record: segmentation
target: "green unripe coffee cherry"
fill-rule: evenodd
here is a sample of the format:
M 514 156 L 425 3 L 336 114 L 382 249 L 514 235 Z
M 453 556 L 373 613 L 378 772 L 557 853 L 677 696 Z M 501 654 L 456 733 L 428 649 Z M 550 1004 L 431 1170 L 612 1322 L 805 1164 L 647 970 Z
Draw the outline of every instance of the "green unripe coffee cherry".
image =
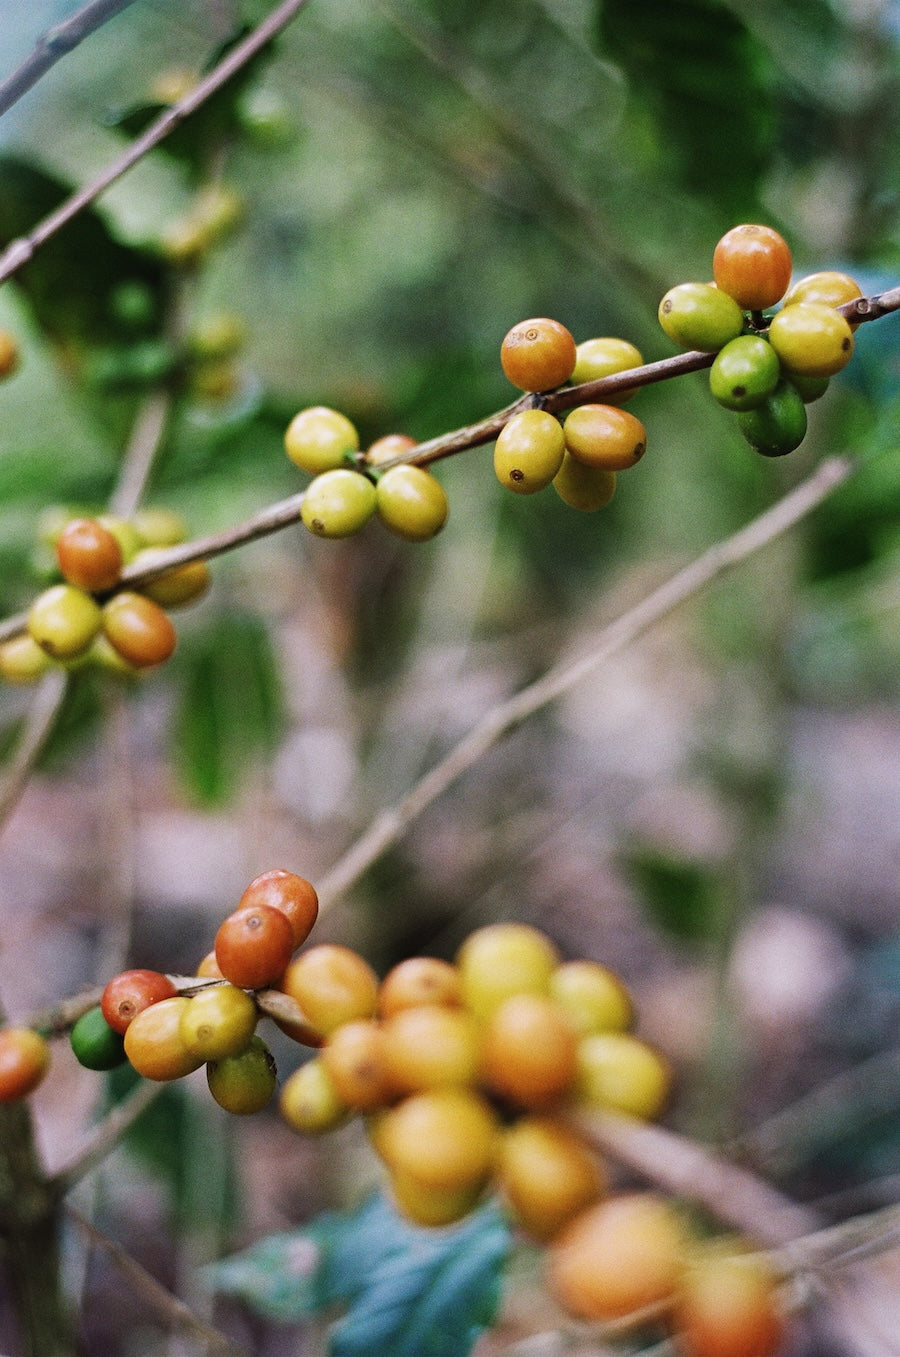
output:
M 549 485 L 561 466 L 565 449 L 565 441 L 561 425 L 554 416 L 543 410 L 534 409 L 519 412 L 507 422 L 497 439 L 494 452 L 494 469 L 500 483 L 519 494 L 532 494 Z
M 791 372 L 788 379 L 798 392 L 805 404 L 813 403 L 822 397 L 828 389 L 831 378 L 823 377 L 804 376 Z
M 785 380 L 778 385 L 775 390 L 760 406 L 739 414 L 738 419 L 742 434 L 761 455 L 772 457 L 781 456 L 793 451 L 803 440 L 807 427 L 807 414 L 802 398 L 790 381 Z
M 98 1005 L 86 1011 L 75 1023 L 70 1034 L 70 1041 L 73 1052 L 81 1065 L 91 1070 L 102 1071 L 113 1069 L 125 1062 L 124 1036 L 111 1028 L 104 1018 L 102 1008 Z
M 274 1058 L 267 1044 L 259 1036 L 253 1036 L 244 1051 L 207 1064 L 207 1082 L 213 1098 L 223 1109 L 236 1115 L 248 1115 L 262 1110 L 270 1101 L 275 1091 L 277 1080 L 277 1072 Z
M 449 509 L 446 493 L 436 478 L 422 467 L 408 464 L 391 467 L 379 477 L 376 487 L 376 506 L 378 517 L 394 533 L 407 541 L 425 541 L 436 535 L 447 520 Z
M 742 335 L 730 341 L 717 353 L 709 372 L 710 393 L 722 405 L 729 409 L 743 411 L 757 407 L 775 389 L 780 378 L 780 364 L 776 354 L 766 339 L 758 335 Z
M 643 365 L 642 353 L 629 341 L 616 337 L 598 337 L 582 342 L 576 348 L 576 365 L 570 380 L 574 385 L 603 378 Z M 612 404 L 621 405 L 631 398 L 638 388 L 633 387 L 605 395 L 604 399 Z
M 352 422 L 339 412 L 324 406 L 313 406 L 300 411 L 291 421 L 284 435 L 285 448 L 289 459 L 312 476 L 343 465 L 347 454 L 359 450 L 359 435 Z
M 351 535 L 360 529 L 375 512 L 377 501 L 376 486 L 365 476 L 349 469 L 337 468 L 323 472 L 312 481 L 306 492 L 301 509 L 301 518 L 306 527 L 316 535 L 329 538 L 343 538 Z
M 59 584 L 50 587 L 38 596 L 31 608 L 27 620 L 27 630 L 31 637 L 51 658 L 62 661 L 73 659 L 86 651 L 99 631 L 101 623 L 101 609 L 90 595 L 70 584 Z
M 686 282 L 673 287 L 663 297 L 658 309 L 659 322 L 667 336 L 684 349 L 716 352 L 742 332 L 744 316 L 737 302 L 730 296 L 711 284 L 699 282 Z
M 594 512 L 606 506 L 614 496 L 617 480 L 617 473 L 601 467 L 588 465 L 577 460 L 567 450 L 560 468 L 552 483 L 558 495 L 569 506 L 583 512 Z

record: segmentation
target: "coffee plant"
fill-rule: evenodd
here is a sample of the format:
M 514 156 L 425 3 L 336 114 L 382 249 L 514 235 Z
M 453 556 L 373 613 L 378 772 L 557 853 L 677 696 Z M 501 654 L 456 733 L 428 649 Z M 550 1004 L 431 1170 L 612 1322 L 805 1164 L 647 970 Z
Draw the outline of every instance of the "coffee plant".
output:
M 743 6 L 719 0 L 354 5 L 351 0 L 91 1 L 5 13 L 0 122 L 0 820 L 9 854 L 0 874 L 0 1348 L 11 1357 L 295 1352 L 374 1357 L 602 1352 L 627 1357 L 880 1357 L 896 1351 L 897 953 L 889 749 L 896 738 L 897 281 L 886 163 L 897 33 L 884 5 Z

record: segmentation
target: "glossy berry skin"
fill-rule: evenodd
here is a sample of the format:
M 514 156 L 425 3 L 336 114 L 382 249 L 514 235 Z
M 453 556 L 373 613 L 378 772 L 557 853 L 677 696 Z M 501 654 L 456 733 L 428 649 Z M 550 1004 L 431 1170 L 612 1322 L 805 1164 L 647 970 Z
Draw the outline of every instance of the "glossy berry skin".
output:
M 665 334 L 683 349 L 714 353 L 740 334 L 744 323 L 743 311 L 733 297 L 708 283 L 698 282 L 685 282 L 670 289 L 663 297 L 658 308 L 659 323 Z
M 122 550 L 116 537 L 97 520 L 89 518 L 76 518 L 67 523 L 57 538 L 56 551 L 59 566 L 65 580 L 86 592 L 103 592 L 113 588 L 118 583 L 123 563 Z
M 108 982 L 101 997 L 101 1009 L 105 1020 L 114 1031 L 123 1034 L 137 1014 L 152 1005 L 164 999 L 176 996 L 178 992 L 174 983 L 168 976 L 153 970 L 139 968 L 120 973 Z
M 578 1318 L 607 1321 L 622 1319 L 650 1307 L 670 1307 L 682 1272 L 685 1247 L 684 1230 L 671 1204 L 653 1193 L 625 1193 L 602 1200 L 575 1217 L 556 1239 L 547 1254 L 548 1286 L 565 1309 Z
M 791 251 L 784 238 L 771 227 L 755 224 L 742 224 L 731 229 L 717 242 L 713 257 L 713 270 L 716 286 L 733 298 L 744 311 L 761 311 L 776 304 L 784 295 L 790 282 L 792 267 Z
M 758 407 L 739 414 L 738 421 L 742 434 L 755 450 L 762 455 L 772 457 L 786 455 L 799 446 L 805 436 L 807 428 L 807 415 L 802 397 L 790 381 L 782 381 L 771 395 Z
M 483 1185 L 493 1167 L 498 1126 L 496 1115 L 486 1100 L 478 1093 L 468 1089 L 444 1088 L 413 1094 L 385 1112 L 378 1118 L 376 1147 L 391 1173 L 405 1174 L 428 1188 L 450 1191 Z
M 638 1038 L 626 1032 L 599 1032 L 583 1037 L 578 1046 L 576 1094 L 580 1102 L 589 1106 L 613 1110 L 640 1119 L 649 1120 L 658 1116 L 664 1107 L 670 1091 L 672 1079 L 669 1063 L 662 1054 Z
M 399 1213 L 412 1223 L 427 1228 L 438 1228 L 447 1226 L 464 1218 L 476 1207 L 483 1191 L 483 1186 L 480 1181 L 454 1189 L 436 1188 L 423 1183 L 411 1175 L 397 1170 L 389 1174 L 389 1188 L 391 1197 Z
M 292 1128 L 302 1134 L 324 1134 L 343 1124 L 349 1116 L 349 1110 L 339 1097 L 332 1080 L 320 1058 L 315 1057 L 298 1068 L 284 1083 L 279 1101 L 281 1115 Z
M 42 592 L 32 605 L 27 618 L 27 630 L 34 641 L 53 659 L 64 661 L 78 657 L 87 651 L 100 629 L 101 621 L 101 609 L 89 594 L 70 584 L 57 584 Z
M 568 329 L 558 321 L 547 318 L 534 318 L 520 322 L 509 330 L 501 344 L 501 365 L 505 374 L 513 385 L 525 391 L 538 392 L 557 388 L 569 379 L 575 367 L 577 357 L 575 341 Z
M 321 537 L 337 539 L 351 536 L 362 528 L 375 512 L 377 504 L 376 486 L 365 475 L 346 468 L 336 468 L 318 475 L 311 483 L 306 492 L 301 509 L 301 519 L 310 532 Z
M 526 924 L 507 922 L 487 925 L 470 933 L 461 945 L 456 958 L 464 1004 L 479 1019 L 489 1018 L 507 998 L 522 993 L 545 994 L 549 988 L 550 978 L 560 959 L 557 949 L 546 934 Z
M 321 1049 L 319 1058 L 330 1077 L 339 1099 L 348 1107 L 360 1112 L 373 1112 L 391 1100 L 393 1089 L 386 1058 L 384 1033 L 379 1023 L 373 1019 L 356 1019 L 341 1025 L 334 1030 Z
M 287 967 L 295 948 L 293 928 L 286 914 L 264 903 L 237 911 L 224 920 L 217 931 L 214 946 L 216 958 L 223 975 L 234 985 L 243 989 L 258 989 L 277 983 Z
M 50 658 L 44 649 L 40 647 L 30 634 L 23 633 L 0 644 L 0 677 L 11 683 L 26 684 L 36 681 L 47 670 L 51 663 Z
M 763 402 L 777 386 L 781 373 L 778 356 L 766 339 L 758 335 L 742 335 L 726 344 L 717 354 L 709 371 L 709 382 L 711 394 L 718 403 L 729 409 L 740 411 L 751 409 Z
M 481 1039 L 479 1027 L 472 1015 L 461 1009 L 433 1003 L 399 1010 L 382 1024 L 384 1061 L 391 1085 L 397 1093 L 410 1093 L 431 1088 L 475 1085 L 479 1073 L 481 1054 Z
M 370 965 L 356 952 L 340 945 L 326 943 L 311 948 L 294 958 L 281 979 L 280 988 L 297 1002 L 309 1019 L 309 1024 L 320 1037 L 326 1037 L 343 1023 L 358 1018 L 369 1018 L 375 1014 L 378 994 L 378 977 Z M 305 1040 L 304 1036 L 298 1034 L 297 1039 Z
M 429 1005 L 457 1007 L 462 1003 L 462 996 L 460 975 L 457 967 L 441 959 L 423 956 L 409 957 L 396 964 L 382 979 L 378 993 L 378 1011 L 384 1019 L 406 1009 Z
M 623 1031 L 631 1025 L 633 1018 L 633 1006 L 627 988 L 618 976 L 606 966 L 586 958 L 562 963 L 551 975 L 548 994 L 564 1011 L 579 1037 L 602 1031 Z
M 481 1061 L 481 1081 L 493 1094 L 518 1107 L 539 1110 L 548 1108 L 559 1102 L 573 1086 L 577 1067 L 577 1037 L 563 1010 L 545 995 L 521 993 L 506 999 L 485 1024 L 482 1040 Z
M 263 1109 L 271 1100 L 276 1090 L 277 1080 L 276 1064 L 271 1051 L 262 1038 L 254 1035 L 245 1049 L 207 1064 L 207 1083 L 213 1098 L 220 1107 L 234 1115 L 251 1115 Z
M 609 377 L 642 365 L 644 360 L 641 353 L 631 342 L 615 337 L 598 337 L 582 342 L 576 348 L 576 364 L 571 376 L 572 383 L 577 384 Z M 633 396 L 638 388 L 631 387 L 609 394 L 604 398 L 611 404 L 622 405 Z
M 643 457 L 647 444 L 646 431 L 642 423 L 633 415 L 617 406 L 589 403 L 575 408 L 567 415 L 563 427 L 566 448 L 574 459 L 586 465 L 607 471 L 619 472 L 633 467 Z
M 502 485 L 518 494 L 529 494 L 537 492 L 549 485 L 558 471 L 563 459 L 565 444 L 562 428 L 558 420 L 546 411 L 526 410 L 511 417 L 496 440 L 493 459 L 495 474 Z
M 208 592 L 211 582 L 211 574 L 207 561 L 197 560 L 170 568 L 141 584 L 139 591 L 161 607 L 168 609 L 181 607 L 198 600 Z M 137 568 L 154 565 L 164 552 L 164 548 L 156 547 L 141 548 L 133 560 Z
M 70 1032 L 70 1044 L 78 1062 L 86 1068 L 97 1071 L 103 1071 L 118 1067 L 126 1060 L 123 1035 L 111 1028 L 103 1016 L 102 1010 L 98 1004 L 80 1016 Z
M 175 628 L 167 614 L 160 605 L 142 594 L 129 590 L 123 590 L 113 595 L 102 607 L 102 624 L 104 635 L 119 655 L 135 668 L 147 668 L 163 663 L 174 652 L 177 642 Z
M 125 1031 L 124 1044 L 126 1056 L 136 1071 L 143 1077 L 155 1081 L 164 1082 L 184 1077 L 203 1065 L 203 1059 L 188 1051 L 181 1036 L 181 1020 L 192 1000 L 184 996 L 178 995 L 150 1005 L 135 1016 Z
M 784 308 L 773 317 L 769 329 L 769 340 L 788 374 L 796 373 L 802 376 L 820 378 L 832 376 L 846 366 L 853 354 L 854 342 L 850 325 L 838 312 L 821 303 L 803 302 Z
M 0 1103 L 15 1101 L 28 1095 L 41 1083 L 47 1072 L 50 1061 L 50 1049 L 46 1040 L 31 1028 L 11 1026 L 0 1029 Z
M 262 873 L 253 879 L 243 892 L 237 907 L 240 910 L 263 904 L 279 910 L 288 917 L 293 931 L 295 948 L 305 941 L 315 924 L 318 913 L 318 898 L 316 890 L 308 880 L 286 869 L 276 868 Z
M 826 392 L 830 384 L 830 379 L 826 377 L 805 377 L 795 373 L 791 373 L 789 379 L 792 386 L 796 389 L 804 404 L 810 404 L 820 399 Z
M 416 440 L 410 436 L 400 433 L 391 433 L 383 436 L 371 444 L 366 453 L 365 460 L 371 466 L 377 467 L 401 457 L 411 451 L 416 445 Z
M 589 466 L 578 460 L 567 451 L 559 471 L 552 481 L 554 489 L 565 504 L 581 512 L 595 512 L 609 504 L 615 493 L 617 482 L 616 472 L 600 467 Z
M 186 540 L 188 535 L 188 525 L 180 513 L 168 507 L 148 505 L 135 511 L 130 523 L 137 533 L 142 548 L 173 546 Z
M 407 541 L 417 542 L 429 540 L 439 532 L 446 522 L 449 511 L 447 495 L 440 483 L 431 473 L 418 466 L 407 464 L 391 467 L 381 475 L 376 486 L 376 512 L 382 523 L 394 534 Z
M 836 308 L 859 298 L 863 295 L 858 283 L 849 275 L 840 271 L 821 271 L 802 277 L 793 283 L 784 297 L 783 306 L 811 302 L 825 305 L 831 308 Z M 855 328 L 851 323 L 851 329 Z
M 785 1335 L 785 1323 L 778 1303 L 777 1278 L 761 1256 L 725 1251 L 721 1240 L 712 1245 L 695 1250 L 680 1281 L 672 1321 L 677 1350 L 687 1357 L 776 1357 Z
M 602 1195 L 606 1185 L 606 1176 L 598 1159 L 576 1133 L 561 1122 L 549 1117 L 524 1116 L 513 1122 L 501 1135 L 497 1159 L 497 1180 L 501 1195 L 519 1228 L 533 1239 L 544 1241 L 551 1239 L 572 1219 Z
M 116 515 L 106 513 L 97 515 L 96 521 L 114 536 L 118 542 L 122 553 L 123 561 L 126 565 L 131 562 L 144 543 L 142 538 L 134 522 Z
M 205 1061 L 218 1060 L 237 1053 L 246 1048 L 255 1031 L 258 1015 L 254 1000 L 245 990 L 228 983 L 207 988 L 193 995 L 181 1018 L 180 1036 L 189 1052 Z
M 347 453 L 353 453 L 359 449 L 359 435 L 352 422 L 339 412 L 324 406 L 314 406 L 300 411 L 291 421 L 284 436 L 285 448 L 288 456 L 298 467 L 314 476 L 328 470 L 340 467 L 345 463 Z

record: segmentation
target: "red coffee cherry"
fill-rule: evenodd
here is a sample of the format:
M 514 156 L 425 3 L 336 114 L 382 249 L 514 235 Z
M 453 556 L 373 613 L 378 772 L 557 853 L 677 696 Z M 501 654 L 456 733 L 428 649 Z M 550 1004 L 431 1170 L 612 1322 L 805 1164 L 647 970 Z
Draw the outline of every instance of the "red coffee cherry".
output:
M 111 589 L 118 583 L 123 563 L 123 554 L 120 544 L 112 533 L 94 518 L 76 518 L 67 523 L 57 539 L 56 549 L 58 564 L 63 575 L 68 582 L 88 592 L 100 592 Z
M 14 1101 L 24 1097 L 35 1089 L 43 1079 L 49 1066 L 50 1056 L 49 1046 L 45 1039 L 31 1028 L 14 1026 L 0 1029 L 0 1102 Z
M 234 913 L 221 924 L 215 937 L 215 955 L 222 973 L 232 984 L 244 989 L 258 989 L 275 984 L 284 974 L 295 948 L 293 927 L 287 914 L 267 904 L 257 904 Z
M 176 986 L 167 975 L 148 969 L 133 969 L 120 973 L 108 982 L 101 998 L 101 1007 L 104 1019 L 115 1032 L 124 1033 L 136 1015 L 161 1000 L 176 996 L 178 992 Z
M 274 868 L 260 874 L 245 888 L 238 905 L 238 911 L 263 904 L 279 910 L 288 917 L 293 930 L 295 949 L 305 941 L 316 921 L 318 910 L 318 898 L 315 888 L 308 880 L 285 869 Z

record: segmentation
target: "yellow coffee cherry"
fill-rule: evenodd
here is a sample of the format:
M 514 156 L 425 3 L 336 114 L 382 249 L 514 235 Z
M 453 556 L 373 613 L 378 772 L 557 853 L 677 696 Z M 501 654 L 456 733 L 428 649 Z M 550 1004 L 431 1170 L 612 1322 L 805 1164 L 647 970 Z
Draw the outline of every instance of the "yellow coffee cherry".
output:
M 303 470 L 314 476 L 345 464 L 346 454 L 359 450 L 359 436 L 355 427 L 346 416 L 328 407 L 314 406 L 299 411 L 290 422 L 284 436 L 285 449 L 290 460 Z
M 496 440 L 493 459 L 495 474 L 502 485 L 518 494 L 536 493 L 550 484 L 560 467 L 565 449 L 565 442 L 562 427 L 557 419 L 546 411 L 534 409 L 520 412 L 509 419 Z
M 549 994 L 563 1009 L 580 1037 L 594 1032 L 626 1030 L 631 1024 L 634 1015 L 631 1000 L 624 983 L 611 969 L 597 962 L 585 959 L 578 959 L 561 964 L 550 977 Z
M 255 1031 L 258 1015 L 255 1002 L 245 990 L 227 983 L 202 990 L 192 997 L 180 1020 L 180 1035 L 188 1051 L 206 1061 L 216 1061 L 239 1052 L 246 1048 Z
M 567 451 L 560 468 L 552 483 L 559 497 L 570 507 L 583 512 L 594 512 L 606 506 L 614 496 L 617 483 L 617 473 L 601 467 L 589 466 L 576 459 Z
M 50 667 L 51 661 L 46 651 L 27 632 L 0 643 L 0 676 L 8 682 L 19 684 L 26 684 L 36 681 Z
M 293 1072 L 284 1083 L 280 1097 L 280 1111 L 285 1121 L 295 1130 L 304 1134 L 324 1134 L 345 1123 L 351 1113 L 339 1096 L 321 1058 L 315 1056 Z
M 508 997 L 522 993 L 544 994 L 548 991 L 551 976 L 560 960 L 556 947 L 542 931 L 525 924 L 511 922 L 488 925 L 471 933 L 462 944 L 456 958 L 464 1003 L 478 1019 L 488 1018 Z
M 549 1117 L 523 1116 L 502 1133 L 499 1144 L 497 1166 L 498 1187 L 517 1225 L 532 1238 L 542 1241 L 552 1238 L 572 1218 L 602 1195 L 606 1186 L 606 1175 L 597 1157 L 577 1134 L 560 1121 Z
M 477 1079 L 480 1057 L 480 1040 L 479 1027 L 472 1015 L 461 1009 L 432 1004 L 400 1010 L 384 1023 L 384 1058 L 390 1080 L 397 1092 L 405 1094 L 436 1087 L 473 1085 Z
M 585 1105 L 619 1112 L 643 1120 L 653 1119 L 661 1113 L 669 1096 L 672 1080 L 671 1066 L 661 1052 L 635 1036 L 624 1032 L 598 1032 L 583 1038 L 578 1044 L 576 1096 Z
M 70 584 L 57 584 L 42 592 L 32 605 L 27 618 L 27 630 L 33 641 L 53 659 L 64 661 L 80 656 L 87 651 L 100 629 L 102 614 L 99 606 L 92 596 Z
M 598 337 L 582 342 L 576 348 L 576 365 L 571 378 L 574 385 L 611 376 L 643 365 L 642 353 L 631 342 L 615 337 Z M 615 405 L 622 405 L 633 396 L 638 388 L 631 387 L 606 396 L 608 402 Z
M 386 1056 L 385 1039 L 380 1023 L 373 1019 L 357 1019 L 340 1025 L 330 1036 L 320 1051 L 320 1059 L 331 1080 L 338 1097 L 347 1106 L 359 1112 L 371 1112 L 383 1106 L 392 1098 L 393 1086 Z
M 452 1224 L 462 1219 L 472 1211 L 478 1203 L 483 1190 L 482 1183 L 452 1189 L 436 1188 L 400 1171 L 389 1173 L 389 1186 L 391 1195 L 399 1212 L 413 1223 L 425 1227 L 438 1228 Z
M 490 1174 L 494 1160 L 498 1127 L 497 1116 L 485 1098 L 471 1089 L 442 1088 L 413 1094 L 382 1114 L 376 1123 L 377 1149 L 392 1174 L 405 1175 L 432 1189 L 453 1191 L 482 1185 Z

